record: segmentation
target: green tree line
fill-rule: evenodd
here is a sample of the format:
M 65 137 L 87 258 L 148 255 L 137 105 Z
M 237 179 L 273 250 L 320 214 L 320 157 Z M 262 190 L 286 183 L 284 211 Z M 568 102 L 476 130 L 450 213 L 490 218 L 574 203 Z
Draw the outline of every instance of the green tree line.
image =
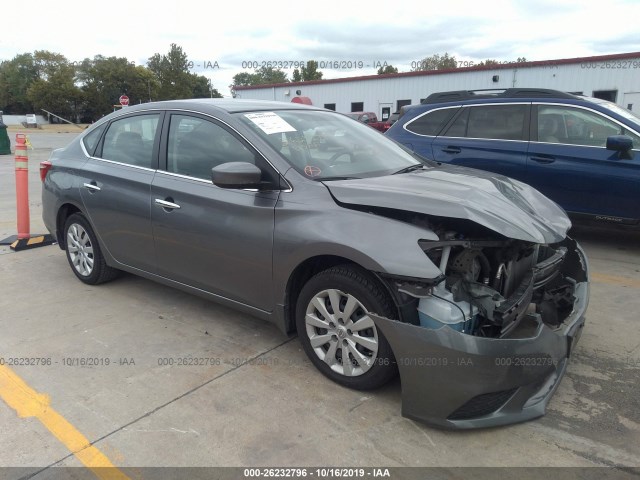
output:
M 77 122 L 92 122 L 113 111 L 113 105 L 118 103 L 119 95 L 126 94 L 132 104 L 169 99 L 222 97 L 207 77 L 190 72 L 187 54 L 177 44 L 171 44 L 168 54 L 156 53 L 149 58 L 146 66 L 137 65 L 123 57 L 106 57 L 99 55 L 85 59 L 81 62 L 71 62 L 62 54 L 41 50 L 17 55 L 12 59 L 0 63 L 0 109 L 9 114 L 39 113 L 44 109 Z
M 93 121 L 112 111 L 121 94 L 127 94 L 131 104 L 170 99 L 222 97 L 207 77 L 190 72 L 188 57 L 180 46 L 172 43 L 167 54 L 156 53 L 149 58 L 146 65 L 137 65 L 124 57 L 106 57 L 99 55 L 85 59 L 81 62 L 71 62 L 62 54 L 41 50 L 17 55 L 12 59 L 0 63 L 0 108 L 7 114 L 21 114 L 40 111 L 44 109 L 77 122 L 88 122 Z M 235 75 L 230 90 L 235 97 L 235 86 L 245 86 L 317 80 L 323 79 L 323 72 L 318 70 L 319 62 L 312 60 L 294 71 L 290 80 L 286 72 L 272 67 L 261 67 L 251 72 L 242 72 Z M 467 66 L 486 66 L 499 65 L 498 61 L 490 59 L 477 63 L 457 61 L 456 57 L 446 53 L 432 55 L 412 64 L 412 71 L 452 69 Z M 378 69 L 377 74 L 389 74 L 398 73 L 398 68 L 386 64 Z M 525 62 L 526 58 L 520 57 L 516 62 Z

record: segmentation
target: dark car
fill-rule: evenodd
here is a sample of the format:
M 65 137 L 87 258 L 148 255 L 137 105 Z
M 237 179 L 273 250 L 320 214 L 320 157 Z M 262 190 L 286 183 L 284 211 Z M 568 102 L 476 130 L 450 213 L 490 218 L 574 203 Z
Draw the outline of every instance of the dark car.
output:
M 419 154 L 438 161 L 477 168 L 503 174 L 531 185 L 579 218 L 633 225 L 640 223 L 640 117 L 608 101 L 550 90 L 514 89 L 494 91 L 457 91 L 431 94 L 422 104 L 404 108 L 406 112 L 386 134 Z
M 449 428 L 471 428 L 511 423 L 540 416 L 559 383 L 583 327 L 588 298 L 587 260 L 578 244 L 566 235 L 571 222 L 556 204 L 523 183 L 495 174 L 425 161 L 366 126 L 334 112 L 295 104 L 227 99 L 167 101 L 133 106 L 104 118 L 42 165 L 44 222 L 66 253 L 74 275 L 89 285 L 113 279 L 120 269 L 208 298 L 275 323 L 285 333 L 297 332 L 310 361 L 324 374 L 339 384 L 358 389 L 376 389 L 400 372 L 404 415 Z M 318 129 L 342 132 L 345 148 L 324 151 L 309 144 Z

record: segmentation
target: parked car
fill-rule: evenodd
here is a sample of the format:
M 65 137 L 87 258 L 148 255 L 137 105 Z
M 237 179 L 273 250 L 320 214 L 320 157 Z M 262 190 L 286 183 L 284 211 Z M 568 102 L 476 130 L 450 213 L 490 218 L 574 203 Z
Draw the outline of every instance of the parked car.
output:
M 449 428 L 475 428 L 517 422 L 540 416 L 558 385 L 584 325 L 588 296 L 587 260 L 579 245 L 566 234 L 571 225 L 565 213 L 553 202 L 521 182 L 498 175 L 424 160 L 364 125 L 334 112 L 298 104 L 230 99 L 198 99 L 136 105 L 105 117 L 41 165 L 44 223 L 66 253 L 72 272 L 84 283 L 95 285 L 115 278 L 119 269 L 190 292 L 273 322 L 285 333 L 297 332 L 309 360 L 327 377 L 350 388 L 369 389 L 379 387 L 401 372 L 403 415 Z M 344 149 L 325 151 L 308 143 L 318 129 L 343 132 Z
M 473 91 L 433 93 L 421 104 L 405 108 L 406 114 L 386 133 L 389 137 L 403 144 L 419 154 L 438 161 L 477 168 L 503 174 L 533 186 L 575 216 L 622 224 L 639 224 L 640 217 L 640 117 L 608 101 L 550 90 L 508 89 L 503 91 Z
M 400 115 L 400 112 L 393 112 L 389 117 L 384 123 L 385 124 L 384 131 L 386 132 L 392 125 L 396 123 Z
M 372 112 L 352 112 L 345 115 L 367 125 L 377 130 L 384 132 L 387 130 L 386 123 L 387 122 L 379 121 L 376 114 Z

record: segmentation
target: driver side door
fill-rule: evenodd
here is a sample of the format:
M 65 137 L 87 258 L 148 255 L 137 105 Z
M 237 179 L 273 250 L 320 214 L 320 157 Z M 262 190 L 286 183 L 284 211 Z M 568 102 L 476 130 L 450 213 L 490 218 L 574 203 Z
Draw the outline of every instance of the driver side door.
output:
M 278 179 L 277 175 L 257 151 L 226 125 L 206 116 L 176 112 L 168 115 L 162 137 L 160 161 L 161 167 L 151 185 L 151 216 L 159 274 L 172 280 L 266 311 L 273 309 L 272 280 L 272 262 L 274 209 L 280 193 L 277 189 L 256 191 L 220 188 L 211 183 L 211 168 L 226 162 L 247 162 L 255 164 L 263 171 L 263 180 Z
M 618 123 L 592 110 L 575 106 L 538 104 L 534 106 L 531 141 L 528 154 L 525 181 L 559 204 L 566 210 L 575 213 L 608 217 L 617 222 L 624 223 L 640 218 L 640 208 L 638 204 L 638 193 L 640 189 L 640 138 Z M 634 141 L 633 159 L 621 159 L 618 152 L 606 149 L 606 140 L 609 135 L 629 135 Z

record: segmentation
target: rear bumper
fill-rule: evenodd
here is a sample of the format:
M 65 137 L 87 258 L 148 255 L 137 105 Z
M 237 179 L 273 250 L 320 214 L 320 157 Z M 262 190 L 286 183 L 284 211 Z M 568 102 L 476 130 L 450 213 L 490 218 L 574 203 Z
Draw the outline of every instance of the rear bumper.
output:
M 490 427 L 526 421 L 543 415 L 566 370 L 569 358 L 582 333 L 589 296 L 589 282 L 576 283 L 573 310 L 558 329 L 552 329 L 541 322 L 537 316 L 528 317 L 505 338 L 486 338 L 467 335 L 448 328 L 434 330 L 371 315 L 378 328 L 383 332 L 394 352 L 402 381 L 402 412 L 403 416 L 445 428 L 462 429 Z M 583 252 L 577 247 L 586 274 L 587 266 Z

